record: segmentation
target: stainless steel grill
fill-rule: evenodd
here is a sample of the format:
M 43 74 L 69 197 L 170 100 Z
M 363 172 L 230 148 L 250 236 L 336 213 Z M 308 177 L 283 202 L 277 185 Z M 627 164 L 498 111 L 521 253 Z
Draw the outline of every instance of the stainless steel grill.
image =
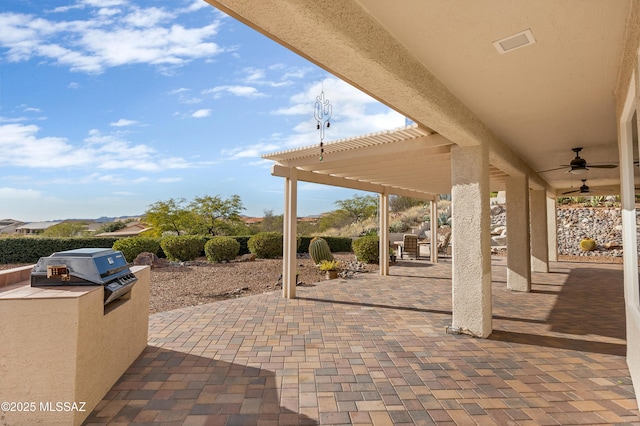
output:
M 122 252 L 113 250 L 109 248 L 85 248 L 58 252 L 46 257 L 41 257 L 31 272 L 31 287 L 58 286 L 104 286 L 104 305 L 126 294 L 130 291 L 137 279 L 131 271 L 127 262 Z

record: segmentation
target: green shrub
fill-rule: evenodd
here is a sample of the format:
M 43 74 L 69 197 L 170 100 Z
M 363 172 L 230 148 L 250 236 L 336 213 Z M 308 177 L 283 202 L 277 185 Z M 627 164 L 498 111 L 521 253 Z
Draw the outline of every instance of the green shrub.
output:
M 411 228 L 410 227 L 409 223 L 401 219 L 400 219 L 391 223 L 389 229 L 390 227 L 390 232 L 395 233 L 403 233 L 409 230 Z
M 180 236 L 167 236 L 162 238 L 160 245 L 168 259 L 179 261 L 190 261 L 195 259 L 203 254 L 204 247 L 207 239 L 203 236 L 191 235 L 182 235 Z
M 278 232 L 261 232 L 254 235 L 249 239 L 247 244 L 250 252 L 254 254 L 259 258 L 275 258 L 283 255 L 283 235 Z
M 132 262 L 141 252 L 150 252 L 156 254 L 160 251 L 160 245 L 157 239 L 146 237 L 131 237 L 129 238 L 124 238 L 117 241 L 112 246 L 113 250 L 121 251 L 127 261 Z
M 231 237 L 221 236 L 216 236 L 208 240 L 204 247 L 204 251 L 208 261 L 213 262 L 229 261 L 235 259 L 239 252 L 240 248 L 240 243 L 235 239 Z
M 13 237 L 9 238 L 0 238 L 0 263 L 4 264 L 15 263 L 34 263 L 38 261 L 40 257 L 46 257 L 56 252 L 81 248 L 107 248 L 112 247 L 117 238 L 111 237 L 77 237 L 55 238 L 29 237 Z
M 369 263 L 379 263 L 379 237 L 374 235 L 370 235 L 359 238 L 353 241 L 352 246 L 357 259 L 362 262 Z

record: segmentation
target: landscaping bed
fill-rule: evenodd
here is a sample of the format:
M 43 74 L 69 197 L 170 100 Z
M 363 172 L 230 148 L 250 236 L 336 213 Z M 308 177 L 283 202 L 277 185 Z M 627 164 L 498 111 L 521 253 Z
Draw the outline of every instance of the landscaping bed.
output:
M 162 312 L 189 306 L 211 303 L 216 301 L 273 291 L 281 291 L 281 287 L 276 285 L 282 272 L 282 259 L 257 259 L 253 261 L 209 264 L 204 257 L 192 262 L 173 263 L 163 268 L 153 268 L 151 272 L 150 313 Z M 304 285 L 325 281 L 325 275 L 320 273 L 308 256 L 297 258 L 298 281 Z M 333 253 L 337 259 L 347 262 L 356 260 L 354 253 Z M 0 265 L 0 269 L 8 269 L 25 264 Z M 378 270 L 378 265 L 367 265 L 366 270 L 372 272 Z

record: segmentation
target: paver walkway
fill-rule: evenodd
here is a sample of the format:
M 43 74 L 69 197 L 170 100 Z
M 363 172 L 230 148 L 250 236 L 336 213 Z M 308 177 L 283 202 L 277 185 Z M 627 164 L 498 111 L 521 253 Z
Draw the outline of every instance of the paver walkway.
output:
M 150 344 L 84 423 L 89 424 L 245 425 L 350 424 L 398 425 L 407 424 L 554 425 L 640 423 L 640 418 L 625 359 L 625 323 L 621 265 L 553 263 L 551 273 L 533 275 L 533 292 L 520 294 L 506 289 L 505 258 L 494 258 L 493 263 L 493 333 L 488 340 L 445 333 L 445 327 L 451 324 L 451 265 L 446 261 L 433 265 L 424 260 L 398 262 L 388 278 L 366 273 L 349 280 L 334 280 L 297 288 L 298 299 L 286 300 L 277 292 L 156 314 L 150 317 Z

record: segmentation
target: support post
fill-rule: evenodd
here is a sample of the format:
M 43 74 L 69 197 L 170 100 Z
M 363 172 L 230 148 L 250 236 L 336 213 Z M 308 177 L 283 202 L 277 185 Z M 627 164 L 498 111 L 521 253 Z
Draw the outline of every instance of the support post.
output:
M 389 198 L 388 193 L 384 192 L 379 195 L 379 245 L 379 274 L 384 276 L 389 275 L 389 263 L 390 259 L 389 246 Z
M 531 291 L 531 261 L 529 217 L 529 195 L 528 180 L 526 176 L 509 176 L 506 181 L 507 249 L 507 288 L 511 290 L 527 292 Z
M 531 254 L 531 268 L 533 272 L 541 272 L 545 273 L 549 272 L 548 254 L 549 254 L 548 246 L 547 215 L 547 202 L 545 190 L 530 190 L 530 216 Z
M 551 262 L 557 262 L 558 258 L 557 228 L 557 201 L 555 196 L 551 197 L 547 197 L 546 203 L 547 213 L 547 217 L 548 259 Z
M 430 202 L 430 259 L 432 263 L 438 263 L 438 223 L 437 200 L 438 196 L 436 194 L 436 198 Z
M 491 255 L 490 251 L 489 158 L 488 148 L 481 146 L 461 146 L 455 145 L 451 147 L 452 183 L 452 217 L 453 221 L 452 238 L 452 323 L 452 328 L 481 337 L 488 337 L 492 330 Z
M 289 168 L 289 176 L 285 178 L 285 195 L 283 249 L 283 268 L 282 281 L 283 297 L 291 299 L 296 297 L 296 269 L 297 247 L 297 168 Z

